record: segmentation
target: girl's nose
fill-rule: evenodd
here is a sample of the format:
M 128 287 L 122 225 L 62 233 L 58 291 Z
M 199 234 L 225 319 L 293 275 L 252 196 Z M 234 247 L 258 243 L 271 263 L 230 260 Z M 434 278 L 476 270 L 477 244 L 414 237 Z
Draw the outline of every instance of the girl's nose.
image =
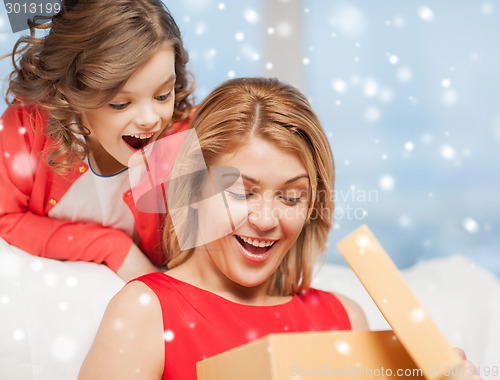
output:
M 151 128 L 155 126 L 159 122 L 160 118 L 159 114 L 156 110 L 153 104 L 149 102 L 142 105 L 138 110 L 138 114 L 136 118 L 137 122 L 139 126 L 147 128 Z

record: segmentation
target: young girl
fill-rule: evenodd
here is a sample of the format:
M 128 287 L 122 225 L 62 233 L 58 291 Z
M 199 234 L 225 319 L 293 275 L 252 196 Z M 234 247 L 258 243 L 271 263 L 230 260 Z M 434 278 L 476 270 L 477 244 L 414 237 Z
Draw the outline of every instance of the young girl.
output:
M 167 379 L 196 379 L 196 362 L 270 333 L 278 332 L 365 329 L 367 325 L 364 315 L 358 306 L 346 298 L 310 288 L 314 264 L 325 249 L 333 213 L 334 164 L 327 137 L 305 97 L 292 87 L 271 79 L 235 79 L 225 83 L 212 92 L 195 112 L 192 121 L 207 170 L 196 170 L 193 175 L 180 176 L 174 187 L 187 190 L 190 205 L 184 209 L 185 221 L 171 216 L 167 219 L 164 240 L 169 256 L 168 271 L 144 276 L 126 285 L 109 304 L 93 345 L 82 367 L 79 379 Z M 190 165 L 192 158 L 190 149 L 181 149 L 179 167 Z M 191 235 L 193 248 L 181 250 Z M 175 189 L 168 188 L 168 194 L 175 194 Z M 226 225 L 229 218 L 231 227 L 228 231 Z
M 22 38 L 16 43 L 12 55 L 15 68 L 11 75 L 6 98 L 10 105 L 0 122 L 0 237 L 9 243 L 34 255 L 63 260 L 79 260 L 103 263 L 126 279 L 154 271 L 165 263 L 159 233 L 162 215 L 140 212 L 134 205 L 128 180 L 127 163 L 132 154 L 163 136 L 185 129 L 191 108 L 192 87 L 185 67 L 188 60 L 177 25 L 168 11 L 159 0 L 63 0 L 61 12 L 54 16 L 50 25 L 32 23 L 31 36 Z M 50 28 L 50 33 L 45 37 L 36 36 L 37 30 Z

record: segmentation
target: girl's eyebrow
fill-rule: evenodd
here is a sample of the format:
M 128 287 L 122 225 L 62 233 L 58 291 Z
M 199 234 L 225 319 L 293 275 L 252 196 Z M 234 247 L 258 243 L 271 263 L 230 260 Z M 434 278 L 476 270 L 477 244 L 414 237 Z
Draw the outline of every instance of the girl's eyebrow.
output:
M 302 174 L 288 180 L 283 184 L 286 185 L 287 185 L 296 181 L 302 178 L 309 178 L 307 174 Z M 241 175 L 243 179 L 258 185 L 260 184 L 260 181 L 251 177 L 244 175 L 243 174 Z
M 168 79 L 158 86 L 158 88 L 160 88 L 173 81 L 175 81 L 176 77 L 176 75 L 174 72 Z M 123 90 L 123 89 L 117 94 L 127 94 L 131 92 L 132 91 Z

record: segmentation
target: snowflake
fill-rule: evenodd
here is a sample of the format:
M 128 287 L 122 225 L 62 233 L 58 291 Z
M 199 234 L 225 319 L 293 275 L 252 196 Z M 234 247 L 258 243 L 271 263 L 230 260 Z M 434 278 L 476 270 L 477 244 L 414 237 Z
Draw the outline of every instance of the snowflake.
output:
M 246 334 L 246 337 L 248 341 L 252 341 L 258 338 L 258 334 L 256 330 L 248 330 Z
M 440 152 L 441 156 L 445 158 L 447 160 L 452 160 L 456 157 L 456 153 L 454 149 L 451 146 L 447 145 L 442 145 L 440 148 Z
M 235 35 L 235 39 L 238 41 L 243 41 L 245 37 L 244 33 L 240 32 L 237 32 Z
M 469 217 L 467 218 L 465 218 L 462 223 L 464 229 L 468 232 L 472 234 L 476 234 L 479 230 L 479 224 L 473 219 Z
M 401 16 L 395 16 L 393 20 L 393 23 L 394 27 L 400 29 L 404 27 L 406 23 L 405 19 Z
M 66 285 L 69 287 L 76 287 L 78 284 L 78 279 L 74 276 L 69 276 L 66 280 Z
M 389 62 L 392 64 L 397 64 L 399 60 L 398 56 L 394 55 L 391 55 L 389 58 Z
M 166 330 L 164 334 L 164 338 L 166 342 L 170 342 L 174 340 L 175 335 L 173 331 L 171 330 Z
M 207 28 L 206 24 L 202 23 L 199 23 L 196 28 L 195 30 L 195 34 L 200 36 L 206 33 L 207 29 Z
M 413 142 L 409 141 L 407 142 L 406 142 L 404 146 L 405 150 L 410 151 L 412 151 L 414 149 L 414 145 Z
M 365 96 L 371 98 L 369 97 L 373 97 L 378 93 L 379 87 L 377 81 L 371 78 L 367 78 L 364 83 L 364 86 L 363 91 Z
M 424 144 L 428 145 L 431 144 L 434 140 L 434 138 L 432 134 L 430 133 L 426 133 L 422 135 L 421 140 Z
M 18 278 L 19 274 L 23 268 L 23 265 L 21 257 L 13 254 L 9 255 L 10 254 L 4 254 L 0 256 L 0 275 L 7 279 L 10 278 L 14 279 Z
M 61 336 L 56 338 L 52 344 L 51 348 L 51 352 L 54 358 L 59 361 L 69 361 L 74 358 L 76 351 L 77 347 L 73 340 L 67 337 Z
M 442 100 L 445 105 L 452 105 L 456 103 L 458 99 L 458 96 L 456 92 L 452 90 L 448 90 L 444 92 L 442 96 Z
M 486 15 L 488 15 L 492 14 L 494 10 L 494 6 L 490 3 L 484 3 L 481 7 L 481 12 Z
M 415 322 L 422 322 L 426 317 L 426 313 L 423 309 L 419 308 L 416 308 L 412 310 L 411 315 L 411 319 Z
M 58 279 L 57 276 L 53 273 L 49 272 L 44 275 L 44 282 L 46 286 L 51 287 L 55 285 L 57 283 Z
M 384 88 L 379 92 L 379 100 L 383 103 L 388 104 L 386 103 L 391 103 L 394 97 L 393 93 L 390 89 Z
M 282 22 L 277 25 L 277 33 L 280 37 L 285 38 L 289 37 L 292 33 L 293 31 L 293 29 L 290 23 L 286 22 Z
M 11 168 L 16 172 L 17 176 L 24 178 L 28 178 L 32 177 L 36 171 L 37 167 L 37 160 L 28 153 L 19 153 L 12 158 L 11 164 Z
M 411 218 L 407 215 L 403 215 L 399 218 L 398 223 L 401 228 L 406 228 L 404 229 L 411 227 L 412 223 L 412 222 Z
M 407 83 L 411 81 L 413 77 L 413 72 L 410 67 L 404 66 L 398 69 L 396 76 L 397 74 L 397 79 L 402 83 Z
M 245 9 L 243 15 L 243 16 L 247 22 L 254 24 L 259 22 L 259 15 L 255 10 L 251 9 Z
M 338 6 L 334 11 L 329 21 L 331 25 L 337 28 L 345 35 L 351 37 L 355 37 L 363 35 L 367 27 L 367 23 L 365 15 L 356 7 L 348 4 L 344 4 Z
M 445 88 L 446 88 L 450 87 L 451 83 L 450 79 L 444 78 L 441 82 L 442 87 Z
M 370 122 L 376 122 L 380 119 L 381 115 L 381 113 L 378 107 L 374 106 L 369 106 L 365 111 L 365 119 Z
M 340 354 L 345 356 L 350 354 L 351 352 L 351 347 L 346 341 L 340 340 L 334 344 L 336 349 Z
M 334 80 L 333 78 L 332 85 L 333 89 L 338 93 L 343 94 L 347 92 L 348 88 L 348 87 L 347 83 L 343 80 L 339 78 L 335 78 Z
M 24 331 L 20 329 L 17 329 L 13 331 L 12 335 L 15 341 L 20 341 L 24 340 L 25 336 L 25 332 Z
M 43 266 L 41 260 L 33 260 L 30 265 L 32 270 L 32 271 L 37 272 L 41 270 Z
M 385 175 L 380 178 L 379 183 L 380 187 L 384 190 L 385 190 L 389 191 L 393 189 L 395 185 L 395 182 L 393 177 L 389 175 Z
M 422 6 L 418 8 L 418 14 L 421 19 L 426 22 L 431 22 L 433 21 L 435 16 L 433 10 L 426 6 Z
M 139 296 L 139 302 L 143 305 L 148 305 L 151 301 L 151 296 L 149 294 L 145 293 L 144 293 Z

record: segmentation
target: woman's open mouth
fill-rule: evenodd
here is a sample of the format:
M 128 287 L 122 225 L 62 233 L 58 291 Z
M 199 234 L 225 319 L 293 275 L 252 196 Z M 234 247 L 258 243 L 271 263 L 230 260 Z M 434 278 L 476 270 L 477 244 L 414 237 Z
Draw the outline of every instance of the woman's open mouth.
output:
M 257 262 L 261 262 L 266 260 L 270 255 L 273 248 L 277 240 L 254 239 L 238 235 L 234 235 L 234 236 L 238 243 L 241 251 L 246 258 L 251 261 Z
M 140 134 L 124 135 L 122 137 L 123 141 L 134 151 L 136 151 L 144 148 L 149 143 L 156 132 L 151 132 L 153 133 L 144 133 Z

